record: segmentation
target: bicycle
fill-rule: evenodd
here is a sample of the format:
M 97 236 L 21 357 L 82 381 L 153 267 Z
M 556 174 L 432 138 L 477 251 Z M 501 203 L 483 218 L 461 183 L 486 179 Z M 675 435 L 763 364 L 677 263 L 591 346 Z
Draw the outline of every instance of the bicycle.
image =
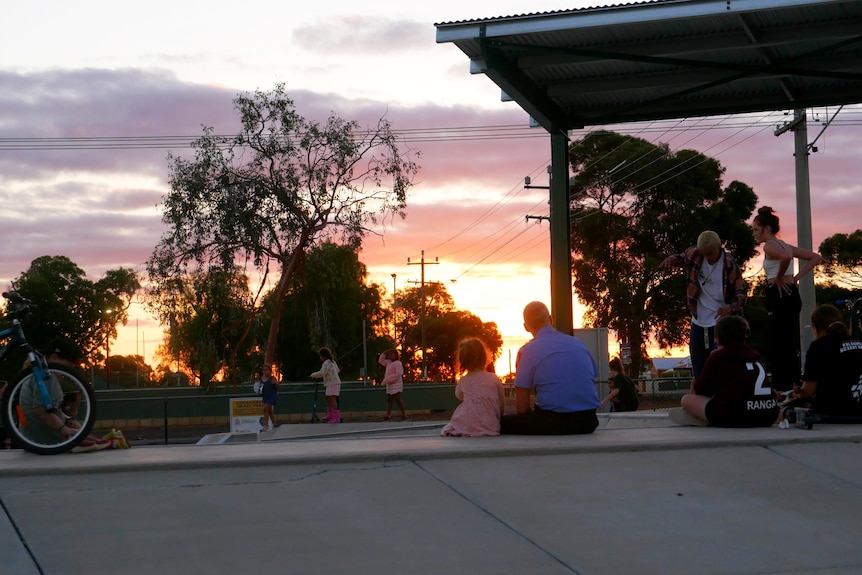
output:
M 4 361 L 13 350 L 21 349 L 27 354 L 27 366 L 15 375 L 5 387 L 0 404 L 2 411 L 2 424 L 11 441 L 13 447 L 20 447 L 35 454 L 46 455 L 63 453 L 72 449 L 89 436 L 96 419 L 96 399 L 94 390 L 77 368 L 60 362 L 49 362 L 45 356 L 30 345 L 24 333 L 21 321 L 34 307 L 30 301 L 16 292 L 5 292 L 1 294 L 7 301 L 7 315 L 11 320 L 11 325 L 0 332 L 0 341 L 8 341 L 0 350 L 0 361 Z
M 849 328 L 851 337 L 862 337 L 862 296 L 854 300 L 848 299 L 838 300 L 836 303 L 838 307 L 844 307 L 850 310 L 850 324 Z

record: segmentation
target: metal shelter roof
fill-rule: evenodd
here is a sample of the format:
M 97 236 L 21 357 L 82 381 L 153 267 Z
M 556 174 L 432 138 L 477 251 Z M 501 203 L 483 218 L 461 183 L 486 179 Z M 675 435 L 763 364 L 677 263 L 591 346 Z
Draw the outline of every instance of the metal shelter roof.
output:
M 469 57 L 472 73 L 484 73 L 549 132 L 618 123 L 857 103 L 862 101 L 862 0 L 657 0 L 649 2 L 435 24 L 438 43 L 453 43 Z
M 503 90 L 504 98 L 514 100 L 551 134 L 552 176 L 550 190 L 551 218 L 551 292 L 553 320 L 558 330 L 571 333 L 572 315 L 567 146 L 567 132 L 572 129 L 640 121 L 793 109 L 799 118 L 792 129 L 797 133 L 797 197 L 800 245 L 810 247 L 810 214 L 804 129 L 804 108 L 862 103 L 862 0 L 656 0 L 636 3 L 436 24 L 438 43 L 453 43 L 470 58 L 470 72 L 485 74 Z M 803 301 L 814 300 L 813 278 L 810 273 L 803 284 Z

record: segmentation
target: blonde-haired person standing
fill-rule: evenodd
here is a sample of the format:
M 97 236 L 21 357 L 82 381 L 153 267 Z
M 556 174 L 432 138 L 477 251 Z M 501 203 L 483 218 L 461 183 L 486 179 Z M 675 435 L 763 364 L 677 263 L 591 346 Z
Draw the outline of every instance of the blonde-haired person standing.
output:
M 771 207 L 765 206 L 759 209 L 751 227 L 755 241 L 763 246 L 764 257 L 763 266 L 767 281 L 766 304 L 771 331 L 770 336 L 770 370 L 773 388 L 778 391 L 788 391 L 798 384 L 801 373 L 801 354 L 800 341 L 801 337 L 800 316 L 802 303 L 797 284 L 800 278 L 811 272 L 820 260 L 820 255 L 810 250 L 792 245 L 777 238 L 780 228 L 779 220 Z M 805 261 L 798 273 L 794 273 L 794 257 Z
M 747 288 L 740 269 L 733 257 L 722 248 L 720 239 L 717 233 L 707 229 L 699 235 L 696 246 L 689 247 L 682 253 L 668 256 L 658 267 L 665 270 L 681 267 L 687 270 L 688 282 L 686 292 L 688 304 L 691 314 L 690 342 L 689 347 L 694 379 L 699 376 L 710 353 L 716 347 L 715 334 L 715 326 L 718 319 L 732 315 L 741 315 L 746 299 Z

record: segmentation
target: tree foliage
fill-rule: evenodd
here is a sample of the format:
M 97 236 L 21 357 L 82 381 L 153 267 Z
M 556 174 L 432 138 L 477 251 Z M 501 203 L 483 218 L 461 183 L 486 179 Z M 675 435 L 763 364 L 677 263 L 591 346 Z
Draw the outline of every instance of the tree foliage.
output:
M 229 269 L 211 268 L 206 271 L 193 272 L 187 276 L 177 276 L 152 287 L 147 296 L 148 307 L 168 329 L 166 345 L 163 354 L 180 360 L 205 389 L 212 391 L 214 376 L 221 372 L 227 382 L 235 387 L 242 378 L 241 371 L 251 371 L 245 360 L 254 341 L 252 334 L 257 315 L 255 299 L 250 292 L 248 279 L 237 266 Z
M 102 353 L 108 340 L 116 338 L 118 325 L 124 325 L 128 318 L 127 311 L 133 297 L 141 287 L 136 272 L 127 268 L 119 268 L 107 271 L 103 277 L 95 281 L 88 279 L 84 271 L 66 256 L 42 256 L 32 261 L 29 268 L 12 281 L 12 289 L 31 300 L 37 307 L 27 319 L 25 327 L 29 342 L 38 348 L 43 348 L 55 337 L 68 337 L 83 349 L 87 363 L 99 362 L 105 357 Z
M 285 295 L 308 250 L 326 240 L 336 239 L 355 247 L 382 215 L 394 214 L 404 217 L 406 194 L 418 169 L 409 152 L 403 152 L 387 120 L 381 119 L 375 127 L 362 130 L 357 123 L 331 115 L 324 124 L 302 118 L 281 84 L 272 91 L 240 95 L 233 101 L 241 122 L 241 131 L 234 137 L 217 136 L 211 128 L 204 128 L 204 135 L 193 143 L 195 158 L 190 160 L 170 154 L 170 191 L 163 200 L 163 221 L 168 228 L 146 265 L 152 282 L 157 285 L 194 273 L 216 269 L 227 270 L 236 264 L 252 267 L 265 282 L 272 271 L 276 276 L 264 361 L 273 361 Z
M 710 228 L 719 234 L 728 250 L 742 267 L 755 253 L 754 239 L 746 222 L 756 206 L 757 197 L 749 186 L 737 180 L 722 188 L 723 168 L 718 161 L 693 150 L 671 151 L 666 144 L 655 145 L 643 139 L 599 130 L 570 145 L 569 157 L 574 177 L 571 183 L 573 281 L 578 298 L 586 306 L 585 325 L 604 326 L 614 331 L 620 341 L 632 343 L 633 369 L 638 371 L 650 340 L 663 348 L 687 343 L 689 314 L 685 299 L 685 278 L 683 273 L 664 274 L 655 269 L 668 254 L 681 252 L 694 243 L 700 232 Z
M 282 378 L 289 380 L 307 380 L 310 373 L 321 368 L 317 350 L 321 347 L 329 347 L 334 353 L 343 377 L 358 378 L 361 370 L 367 363 L 370 371 L 376 365 L 377 354 L 392 344 L 388 336 L 389 311 L 381 307 L 382 286 L 368 282 L 368 270 L 359 259 L 357 248 L 326 242 L 310 252 L 302 269 L 293 277 L 286 295 L 275 361 L 282 367 Z M 367 346 L 363 346 L 363 337 L 368 338 Z M 364 350 L 368 352 L 369 358 L 362 357 Z
M 456 309 L 452 298 L 442 283 L 432 282 L 424 284 L 424 299 L 425 363 L 428 379 L 434 381 L 452 381 L 455 375 L 455 359 L 458 342 L 465 337 L 478 337 L 484 341 L 492 355 L 492 361 L 498 359 L 502 345 L 502 337 L 495 322 L 485 322 L 470 312 Z M 401 359 L 404 364 L 406 377 L 415 380 L 422 379 L 423 286 L 397 290 L 397 333 Z
M 858 229 L 850 234 L 835 234 L 825 239 L 819 246 L 819 252 L 823 259 L 820 265 L 824 275 L 831 280 L 858 289 L 862 288 L 862 229 Z
M 150 387 L 156 385 L 153 368 L 148 365 L 142 356 L 138 355 L 113 355 L 113 353 L 107 361 L 109 369 L 111 382 L 110 388 L 127 388 Z
M 485 343 L 491 355 L 491 364 L 499 357 L 502 344 L 502 337 L 495 322 L 483 322 L 479 317 L 468 311 L 454 310 L 437 317 L 428 318 L 426 339 L 429 350 L 427 360 L 429 366 L 428 373 L 429 379 L 436 381 L 454 381 L 456 374 L 456 362 L 458 345 L 461 340 L 467 337 L 477 337 Z

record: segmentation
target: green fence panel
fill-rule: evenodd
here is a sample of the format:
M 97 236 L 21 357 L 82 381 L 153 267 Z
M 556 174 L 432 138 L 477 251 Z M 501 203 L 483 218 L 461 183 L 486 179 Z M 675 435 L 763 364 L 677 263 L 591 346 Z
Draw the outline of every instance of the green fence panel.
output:
M 208 393 L 199 388 L 153 388 L 129 390 L 97 390 L 98 416 L 99 420 L 116 420 L 191 417 L 226 417 L 230 411 L 231 398 L 256 397 L 249 387 L 236 394 L 218 393 Z M 454 394 L 455 385 L 451 383 L 437 384 L 405 384 L 402 398 L 408 411 L 444 411 L 454 409 L 459 403 Z M 281 384 L 275 413 L 290 414 L 311 413 L 315 403 L 318 412 L 325 411 L 326 403 L 323 384 L 305 383 Z M 348 413 L 385 411 L 387 402 L 385 388 L 378 386 L 369 386 L 361 383 L 346 382 L 342 385 L 339 403 L 341 411 Z

